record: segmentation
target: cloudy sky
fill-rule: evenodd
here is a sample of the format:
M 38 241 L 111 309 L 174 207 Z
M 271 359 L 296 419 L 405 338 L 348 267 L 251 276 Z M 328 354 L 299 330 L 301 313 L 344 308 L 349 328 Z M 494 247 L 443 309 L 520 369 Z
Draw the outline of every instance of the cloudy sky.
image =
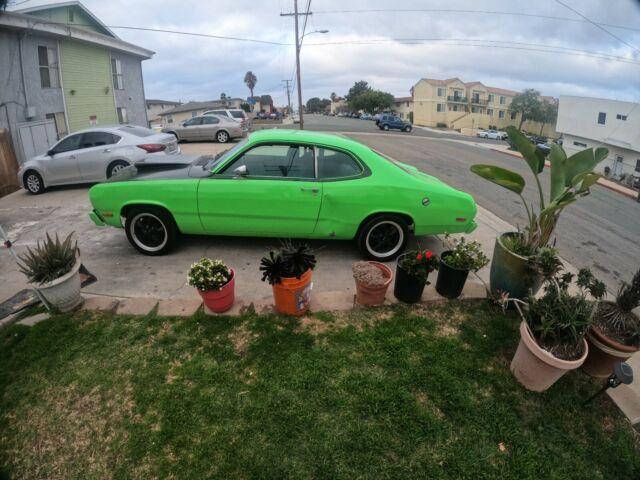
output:
M 420 77 L 441 78 L 458 77 L 464 81 L 481 81 L 487 85 L 512 89 L 536 88 L 546 95 L 570 94 L 640 101 L 640 0 L 561 0 L 567 5 L 609 31 L 611 35 L 585 20 L 555 0 L 523 1 L 503 0 L 467 1 L 403 0 L 394 10 L 388 0 L 312 0 L 306 32 L 328 29 L 328 34 L 316 33 L 305 37 L 301 55 L 303 101 L 313 96 L 328 97 L 332 91 L 342 96 L 355 81 L 363 79 L 375 88 L 401 96 L 409 95 L 409 89 Z M 271 94 L 278 105 L 286 103 L 283 79 L 294 79 L 295 63 L 293 17 L 282 17 L 279 13 L 293 11 L 293 0 L 83 0 L 84 4 L 107 25 L 152 28 L 259 40 L 276 44 L 239 41 L 112 28 L 122 39 L 156 51 L 155 57 L 143 63 L 147 97 L 181 101 L 218 99 L 222 91 L 229 96 L 247 97 L 249 91 L 243 82 L 244 73 L 251 69 L 258 77 L 255 94 Z M 51 2 L 30 0 L 22 8 Z M 308 0 L 299 0 L 300 9 L 305 10 Z

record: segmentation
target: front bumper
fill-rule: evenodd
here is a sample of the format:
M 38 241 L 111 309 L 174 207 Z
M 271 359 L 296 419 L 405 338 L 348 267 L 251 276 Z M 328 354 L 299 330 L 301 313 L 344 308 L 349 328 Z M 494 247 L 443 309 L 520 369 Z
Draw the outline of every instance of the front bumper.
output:
M 471 221 L 468 225 L 466 231 L 465 229 L 464 233 L 468 234 L 474 231 L 477 227 L 477 225 L 475 221 Z
M 93 221 L 96 226 L 105 226 L 106 224 L 102 218 L 99 215 L 96 210 L 92 210 L 89 214 L 90 219 Z

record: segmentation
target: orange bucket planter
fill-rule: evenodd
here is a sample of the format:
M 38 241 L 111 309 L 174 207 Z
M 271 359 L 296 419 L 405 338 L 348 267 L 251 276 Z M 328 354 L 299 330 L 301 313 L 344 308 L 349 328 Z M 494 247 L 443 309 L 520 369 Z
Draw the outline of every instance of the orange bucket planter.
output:
M 312 277 L 312 270 L 308 269 L 299 279 L 294 277 L 286 278 L 282 278 L 280 283 L 274 284 L 272 286 L 276 310 L 282 314 L 298 316 L 303 314 L 308 311 L 310 305 L 311 291 L 312 285 L 311 281 Z

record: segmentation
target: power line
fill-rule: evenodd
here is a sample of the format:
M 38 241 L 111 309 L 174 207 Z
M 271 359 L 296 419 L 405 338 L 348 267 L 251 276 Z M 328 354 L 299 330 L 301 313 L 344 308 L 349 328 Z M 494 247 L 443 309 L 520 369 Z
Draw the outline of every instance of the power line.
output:
M 583 23 L 591 23 L 590 21 L 566 17 L 516 12 L 512 12 L 492 10 L 471 10 L 449 9 L 353 9 L 349 10 L 335 10 L 315 11 L 314 14 L 338 14 L 383 13 L 387 14 L 392 13 L 439 13 L 470 14 L 495 15 L 501 15 L 527 17 L 558 21 L 565 21 Z M 599 25 L 609 27 L 633 31 L 640 32 L 640 29 L 626 26 L 611 24 L 600 22 L 594 22 Z
M 560 0 L 556 0 L 557 3 L 563 6 L 581 17 L 588 22 L 604 32 L 613 38 L 626 45 L 631 48 L 638 53 L 640 53 L 640 50 L 634 46 L 630 44 L 618 36 L 614 34 L 599 24 L 593 21 L 581 13 L 565 3 Z

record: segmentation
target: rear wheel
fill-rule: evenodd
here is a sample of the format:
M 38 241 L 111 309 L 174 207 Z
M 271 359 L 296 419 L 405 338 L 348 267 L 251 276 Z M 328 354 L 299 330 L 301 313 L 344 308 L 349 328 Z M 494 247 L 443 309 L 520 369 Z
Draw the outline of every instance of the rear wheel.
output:
M 366 221 L 361 227 L 356 239 L 359 249 L 364 256 L 369 259 L 383 262 L 390 261 L 394 259 L 403 252 L 407 245 L 409 233 L 409 227 L 405 219 L 397 215 L 389 214 L 387 215 L 380 215 Z
M 120 160 L 111 163 L 107 169 L 107 178 L 111 178 L 112 176 L 116 174 L 123 169 L 129 166 L 127 162 Z
M 25 173 L 23 179 L 24 186 L 27 191 L 32 194 L 38 194 L 43 193 L 45 189 L 43 181 L 41 176 L 36 172 L 31 170 Z
M 125 223 L 125 229 L 128 240 L 136 250 L 146 255 L 155 256 L 163 255 L 169 252 L 175 244 L 177 238 L 178 230 L 172 217 L 169 213 L 162 209 L 150 206 L 138 207 L 128 212 Z
M 404 131 L 408 133 L 410 133 L 412 129 L 412 127 L 410 126 L 406 126 L 408 127 L 405 127 Z
M 384 124 L 382 127 L 383 130 L 387 131 L 389 130 L 389 126 L 388 124 Z
M 220 143 L 227 143 L 229 140 L 229 135 L 226 131 L 222 130 L 221 130 L 216 133 L 216 140 Z

